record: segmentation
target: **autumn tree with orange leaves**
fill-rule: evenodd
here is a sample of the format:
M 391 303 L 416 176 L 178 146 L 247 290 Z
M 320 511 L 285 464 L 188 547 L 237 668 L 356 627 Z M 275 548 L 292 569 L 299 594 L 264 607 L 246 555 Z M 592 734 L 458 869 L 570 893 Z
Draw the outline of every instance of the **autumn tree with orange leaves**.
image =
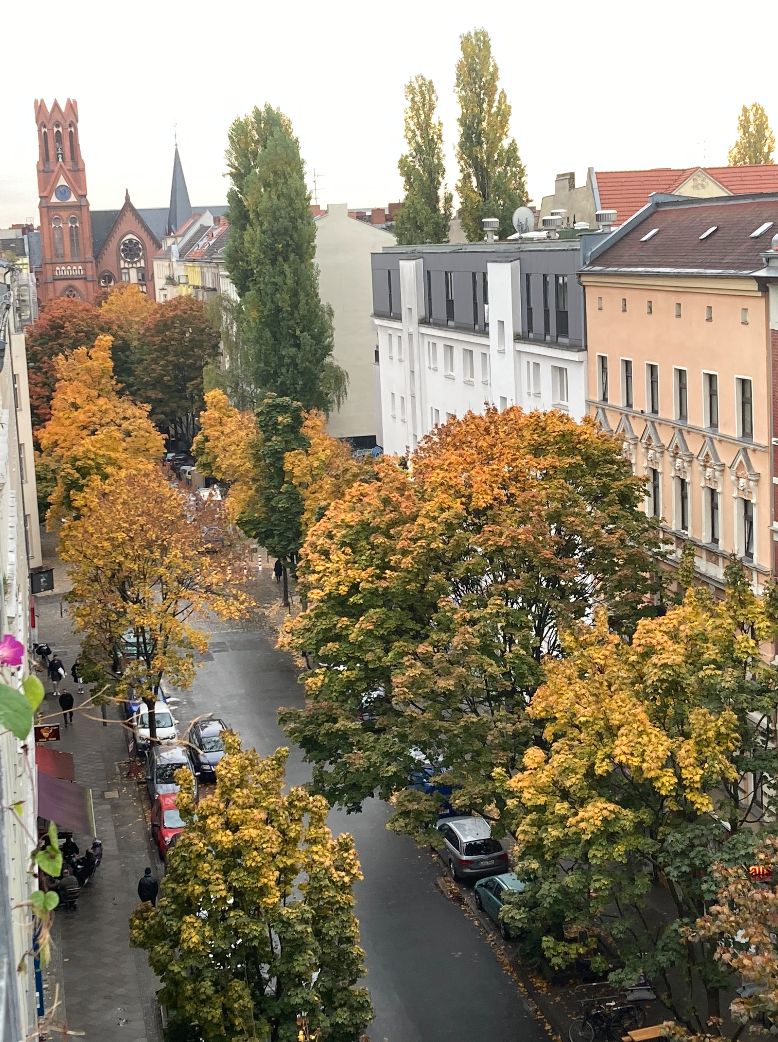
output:
M 257 436 L 256 419 L 252 413 L 235 408 L 223 391 L 215 389 L 205 393 L 205 408 L 199 418 L 201 429 L 194 442 L 193 451 L 201 474 L 229 483 L 229 489 L 225 502 L 225 508 L 231 521 L 237 523 L 248 507 L 254 491 L 254 467 L 252 457 L 252 445 Z
M 94 477 L 79 497 L 80 516 L 69 517 L 61 524 L 60 557 L 67 565 L 72 588 L 69 598 L 76 627 L 92 648 L 99 647 L 109 661 L 114 646 L 128 629 L 134 631 L 139 658 L 126 664 L 119 691 L 132 684 L 150 707 L 150 723 L 154 737 L 153 707 L 157 688 L 164 676 L 177 687 L 189 687 L 194 675 L 194 654 L 207 651 L 208 635 L 192 622 L 195 616 L 211 612 L 224 619 L 238 619 L 247 613 L 249 603 L 243 591 L 247 575 L 245 558 L 238 544 L 228 538 L 215 544 L 212 531 L 221 522 L 218 503 L 191 504 L 185 490 L 171 485 L 161 465 L 141 462 L 112 474 L 106 482 Z
M 579 423 L 560 413 L 491 410 L 442 426 L 420 444 L 408 473 L 389 460 L 378 461 L 375 480 L 352 485 L 310 532 L 302 552 L 299 581 L 310 607 L 291 623 L 285 641 L 324 664 L 306 676 L 307 706 L 284 714 L 285 726 L 314 764 L 314 782 L 330 801 L 353 807 L 375 791 L 395 802 L 395 827 L 416 831 L 433 820 L 441 805 L 441 795 L 407 790 L 408 777 L 419 768 L 420 755 L 440 786 L 456 787 L 457 806 L 499 816 L 506 801 L 493 779 L 495 767 L 514 773 L 534 735 L 526 710 L 544 675 L 546 661 L 560 654 L 560 632 L 588 615 L 596 603 L 606 605 L 618 627 L 628 632 L 659 585 L 653 552 L 658 546 L 658 529 L 641 509 L 644 490 L 615 441 L 589 420 Z
M 96 477 L 103 479 L 136 461 L 160 460 L 163 450 L 163 439 L 150 420 L 148 407 L 139 405 L 121 394 L 113 372 L 110 336 L 98 336 L 92 346 L 77 347 L 67 356 L 61 355 L 53 362 L 57 380 L 49 420 L 40 432 L 42 468 L 53 476 L 53 488 L 47 522 L 53 524 L 81 510 L 80 496 L 90 479 Z

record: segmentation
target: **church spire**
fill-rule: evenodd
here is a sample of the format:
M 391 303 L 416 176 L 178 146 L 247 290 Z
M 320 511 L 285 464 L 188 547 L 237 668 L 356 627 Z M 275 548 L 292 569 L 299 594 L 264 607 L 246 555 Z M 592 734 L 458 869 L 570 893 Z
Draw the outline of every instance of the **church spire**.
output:
M 192 211 L 188 192 L 178 148 L 176 143 L 175 147 L 173 173 L 172 180 L 167 232 L 172 235 L 191 215 Z

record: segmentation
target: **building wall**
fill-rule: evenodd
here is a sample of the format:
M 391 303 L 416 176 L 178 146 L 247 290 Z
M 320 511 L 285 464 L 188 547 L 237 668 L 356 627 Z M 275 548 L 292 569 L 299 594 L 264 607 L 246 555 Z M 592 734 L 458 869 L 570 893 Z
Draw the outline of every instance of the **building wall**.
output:
M 750 278 L 669 278 L 585 274 L 588 353 L 589 411 L 619 435 L 638 475 L 649 476 L 651 469 L 659 471 L 661 515 L 679 550 L 688 537 L 681 531 L 679 480 L 688 480 L 689 503 L 688 534 L 695 546 L 698 571 L 714 580 L 722 580 L 727 554 L 744 552 L 743 500 L 752 502 L 754 514 L 753 580 L 760 583 L 772 569 L 772 514 L 769 401 L 764 389 L 769 386 L 766 298 Z M 738 415 L 738 378 L 752 380 L 753 436 L 742 436 Z M 704 374 L 714 374 L 718 381 L 718 431 L 709 425 Z M 650 413 L 647 363 L 658 366 L 659 414 Z M 677 369 L 687 370 L 687 421 L 678 419 Z M 713 546 L 710 537 L 710 491 L 719 493 L 719 543 Z M 632 360 L 633 406 L 625 406 L 623 359 Z M 600 357 L 608 359 L 608 402 L 602 400 Z
M 36 828 L 34 743 L 31 734 L 23 743 L 4 729 L 0 734 L 0 892 L 6 905 L 0 912 L 0 966 L 7 988 L 6 1024 L 14 1033 L 2 1036 L 11 1040 L 37 1037 L 37 1022 L 32 959 L 25 957 L 32 944 L 32 923 L 28 904 L 35 883 L 28 869 L 31 850 L 35 844 Z M 0 374 L 0 567 L 3 577 L 3 591 L 0 597 L 0 633 L 13 635 L 28 648 L 30 643 L 29 573 L 25 548 L 22 483 L 19 462 L 17 430 L 18 412 L 15 407 L 12 369 L 7 356 Z M 17 964 L 22 964 L 22 972 L 17 972 Z
M 10 337 L 10 353 L 12 385 L 16 411 L 16 422 L 21 478 L 21 518 L 26 540 L 28 567 L 39 567 L 42 563 L 42 557 L 32 430 L 30 408 L 25 334 L 21 332 L 11 332 Z
M 374 256 L 374 298 L 380 309 L 373 315 L 379 340 L 382 417 L 385 453 L 402 455 L 413 451 L 421 438 L 439 424 L 470 412 L 481 413 L 490 405 L 502 410 L 515 404 L 529 410 L 560 408 L 579 419 L 586 413 L 586 352 L 565 342 L 533 340 L 522 335 L 525 307 L 521 292 L 531 268 L 544 267 L 547 259 L 532 252 L 499 255 L 502 260 L 488 261 L 494 252 L 471 252 L 468 259 L 459 254 L 420 251 L 416 257 L 399 255 L 399 251 Z M 444 285 L 445 271 L 453 272 L 454 320 L 445 322 L 445 296 L 441 318 L 438 284 Z M 577 252 L 557 253 L 557 260 L 574 269 Z M 475 311 L 471 273 L 476 270 Z M 572 278 L 578 295 L 578 312 L 582 310 L 580 289 Z M 392 278 L 391 309 L 388 287 Z
M 571 172 L 558 174 L 555 180 L 555 189 L 553 194 L 542 197 L 540 209 L 540 218 L 548 216 L 553 209 L 563 209 L 567 211 L 565 225 L 571 225 L 577 222 L 588 222 L 591 228 L 595 228 L 595 214 L 597 207 L 591 182 L 591 170 L 588 171 L 586 184 L 575 187 L 575 174 Z
M 349 375 L 348 395 L 344 404 L 329 417 L 328 430 L 334 437 L 375 437 L 378 444 L 382 444 L 380 418 L 376 406 L 376 374 L 375 354 L 376 338 L 372 320 L 371 253 L 395 242 L 394 236 L 383 230 L 349 217 L 346 204 L 329 204 L 326 215 L 316 219 L 316 260 L 320 270 L 320 292 L 323 301 L 331 305 L 334 315 L 334 359 Z

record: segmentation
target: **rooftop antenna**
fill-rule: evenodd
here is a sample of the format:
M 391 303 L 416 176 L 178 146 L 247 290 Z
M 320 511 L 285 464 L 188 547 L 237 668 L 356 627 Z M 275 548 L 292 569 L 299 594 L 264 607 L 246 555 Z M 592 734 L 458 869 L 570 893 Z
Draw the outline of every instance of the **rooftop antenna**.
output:
M 177 123 L 174 123 L 174 147 L 178 148 L 177 147 Z
M 318 196 L 319 180 L 323 179 L 325 175 L 313 168 L 312 174 L 313 178 L 313 201 L 316 206 L 319 202 Z

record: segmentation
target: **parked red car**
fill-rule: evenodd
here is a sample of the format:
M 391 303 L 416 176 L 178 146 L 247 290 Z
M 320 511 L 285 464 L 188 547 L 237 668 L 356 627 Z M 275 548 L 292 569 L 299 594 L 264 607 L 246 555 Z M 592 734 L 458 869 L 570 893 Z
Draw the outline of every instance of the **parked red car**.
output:
M 168 848 L 172 842 L 184 829 L 184 823 L 176 806 L 177 792 L 159 794 L 154 800 L 151 810 L 151 827 L 152 839 L 158 849 L 161 859 L 165 860 Z

